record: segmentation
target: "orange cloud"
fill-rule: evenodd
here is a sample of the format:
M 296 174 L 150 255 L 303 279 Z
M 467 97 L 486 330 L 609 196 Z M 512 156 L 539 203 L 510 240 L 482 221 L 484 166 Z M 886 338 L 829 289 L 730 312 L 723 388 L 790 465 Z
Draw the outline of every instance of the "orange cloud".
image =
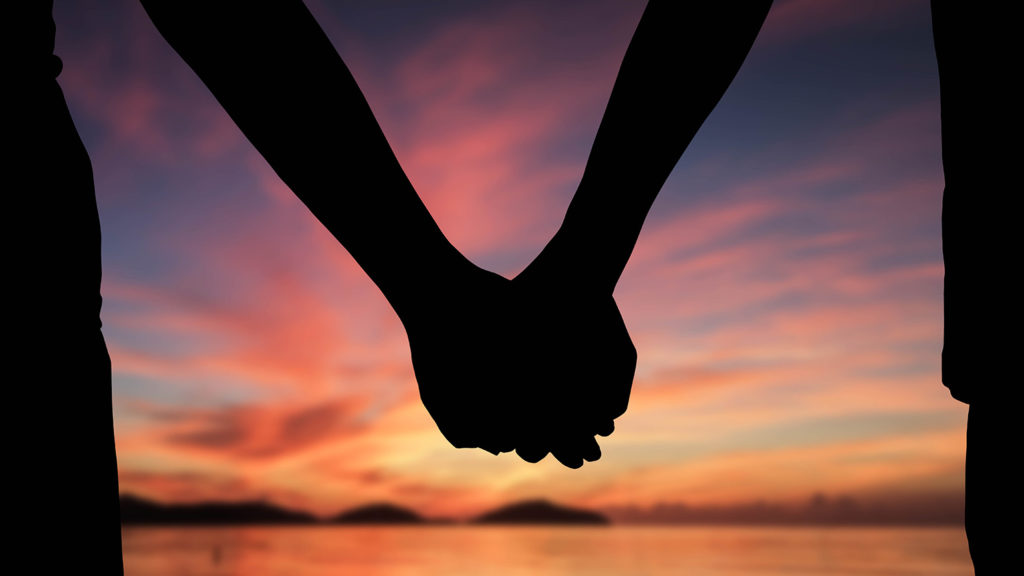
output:
M 595 506 L 642 504 L 670 501 L 694 503 L 733 503 L 748 500 L 752 494 L 771 500 L 798 501 L 812 493 L 824 490 L 834 493 L 876 495 L 882 486 L 892 491 L 917 492 L 924 486 L 956 492 L 962 490 L 963 470 L 961 460 L 965 445 L 962 430 L 953 430 L 838 443 L 829 443 L 805 447 L 714 453 L 705 457 L 685 458 L 633 470 L 580 497 L 579 501 Z
M 192 409 L 175 412 L 166 411 L 158 416 L 165 428 L 163 441 L 171 446 L 217 455 L 230 459 L 263 461 L 287 454 L 294 455 L 362 428 L 365 424 L 359 424 L 359 417 L 366 408 L 366 399 L 349 399 L 335 402 L 319 402 L 306 406 L 284 406 L 280 404 L 231 406 L 218 409 Z

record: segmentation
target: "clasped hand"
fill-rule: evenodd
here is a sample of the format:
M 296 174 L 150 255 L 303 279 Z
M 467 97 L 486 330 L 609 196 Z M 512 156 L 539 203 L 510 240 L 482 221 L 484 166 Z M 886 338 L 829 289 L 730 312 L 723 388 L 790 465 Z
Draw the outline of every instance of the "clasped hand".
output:
M 613 429 L 613 420 L 625 412 L 636 364 L 636 352 L 611 294 L 592 293 L 545 274 L 521 275 L 512 281 L 469 264 L 452 277 L 433 284 L 415 313 L 403 316 L 422 401 L 446 439 L 458 448 L 478 447 L 495 454 L 515 450 L 522 459 L 535 463 L 550 453 L 563 464 L 574 469 L 601 456 L 595 435 L 607 436 Z

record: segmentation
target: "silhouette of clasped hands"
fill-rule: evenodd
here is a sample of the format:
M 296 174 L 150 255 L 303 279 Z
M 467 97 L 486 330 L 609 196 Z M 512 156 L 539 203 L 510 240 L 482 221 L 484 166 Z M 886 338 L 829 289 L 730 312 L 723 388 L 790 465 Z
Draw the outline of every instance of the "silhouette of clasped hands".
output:
M 446 438 L 457 447 L 479 447 L 494 453 L 515 450 L 525 461 L 536 462 L 550 452 L 563 464 L 574 468 L 601 456 L 594 434 L 611 434 L 614 420 L 626 410 L 637 355 L 611 294 L 591 295 L 572 290 L 550 278 L 517 278 L 512 281 L 475 267 L 469 267 L 436 295 L 435 305 L 424 306 L 404 319 L 422 401 Z
M 738 71 L 770 7 L 770 0 L 741 3 L 650 1 L 626 54 L 579 187 L 560 229 L 533 263 L 512 281 L 482 269 L 465 259 L 444 237 L 405 175 L 349 70 L 301 0 L 266 2 L 179 0 L 143 0 L 143 5 L 162 35 L 192 68 L 272 168 L 346 248 L 386 296 L 406 328 L 421 399 L 446 439 L 457 447 L 478 447 L 496 454 L 515 450 L 522 459 L 535 463 L 549 453 L 573 469 L 601 457 L 595 435 L 608 435 L 627 407 L 637 356 L 612 293 L 634 246 L 650 206 L 681 154 Z

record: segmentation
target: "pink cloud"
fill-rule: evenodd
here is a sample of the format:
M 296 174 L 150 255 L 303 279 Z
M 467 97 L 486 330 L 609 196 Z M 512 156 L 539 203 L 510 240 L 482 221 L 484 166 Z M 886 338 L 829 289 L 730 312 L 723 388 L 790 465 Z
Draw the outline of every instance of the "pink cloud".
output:
M 194 74 L 163 40 L 138 4 L 127 3 L 123 7 L 122 21 L 112 19 L 105 24 L 117 23 L 116 29 L 97 29 L 95 20 L 87 20 L 78 31 L 65 23 L 58 23 L 58 54 L 65 64 L 59 79 L 73 114 L 98 123 L 104 128 L 102 141 L 89 143 L 89 151 L 96 165 L 129 163 L 137 170 L 141 161 L 172 165 L 186 162 L 220 159 L 244 142 L 241 134 Z M 64 48 L 64 36 L 73 36 L 73 49 Z M 62 18 L 61 10 L 57 10 L 58 21 Z
M 439 29 L 396 65 L 392 78 L 367 77 L 366 88 L 379 119 L 407 173 L 444 232 L 458 248 L 475 257 L 498 253 L 537 253 L 557 227 L 582 171 L 585 149 L 566 154 L 565 143 L 574 139 L 580 125 L 596 128 L 631 29 L 621 31 L 617 42 L 598 43 L 585 60 L 572 62 L 572 67 L 548 56 L 565 51 L 565 39 L 549 21 L 551 17 L 540 18 L 522 7 L 487 13 L 474 20 L 456 21 Z

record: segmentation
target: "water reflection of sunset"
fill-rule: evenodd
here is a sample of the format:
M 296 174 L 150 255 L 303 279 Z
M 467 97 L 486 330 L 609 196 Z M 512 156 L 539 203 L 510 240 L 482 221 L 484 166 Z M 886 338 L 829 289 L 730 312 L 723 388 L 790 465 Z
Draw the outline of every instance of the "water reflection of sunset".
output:
M 672 575 L 681 573 L 780 576 L 799 573 L 841 576 L 872 573 L 931 574 L 939 576 L 966 576 L 973 573 L 962 532 L 952 528 L 894 529 L 776 528 L 772 530 L 745 527 L 513 528 L 421 528 L 250 528 L 186 529 L 148 528 L 125 533 L 125 573 L 149 576 L 176 576 L 182 574 L 245 574 L 249 576 L 284 574 L 299 576 L 331 574 L 455 576 L 480 574 L 549 576 L 571 574 L 606 576 L 626 574 Z

